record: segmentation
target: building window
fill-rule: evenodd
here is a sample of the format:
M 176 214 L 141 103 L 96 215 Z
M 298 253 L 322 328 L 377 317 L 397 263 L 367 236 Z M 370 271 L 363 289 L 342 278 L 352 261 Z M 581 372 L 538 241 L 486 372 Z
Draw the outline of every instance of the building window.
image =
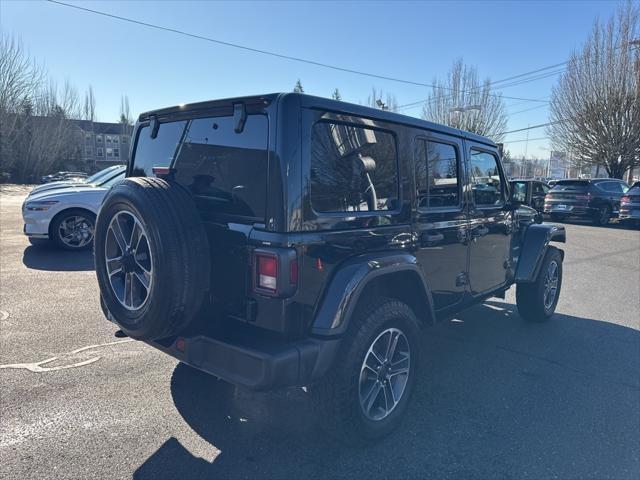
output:
M 85 133 L 85 140 L 87 141 L 91 141 L 91 133 Z
M 114 147 L 113 152 L 114 157 L 119 157 L 119 148 L 115 148 Z
M 116 144 L 119 142 L 119 138 L 117 135 L 112 137 L 112 141 L 115 145 Z
M 96 141 L 99 143 L 102 143 L 102 135 L 97 135 L 96 137 Z
M 113 157 L 113 149 L 111 148 L 106 148 L 106 157 Z
M 92 154 L 92 149 L 89 147 L 87 147 L 86 150 L 86 155 L 87 157 L 91 157 L 93 153 Z
M 98 147 L 97 150 L 97 156 L 102 157 L 103 155 L 103 149 L 102 147 Z
M 311 148 L 311 204 L 316 212 L 349 212 L 387 210 L 395 210 L 398 205 L 399 192 L 398 191 L 396 146 L 395 137 L 389 132 L 353 125 L 320 121 L 313 126 Z
M 121 142 L 122 144 L 126 144 L 127 142 L 127 136 L 122 136 L 121 138 Z

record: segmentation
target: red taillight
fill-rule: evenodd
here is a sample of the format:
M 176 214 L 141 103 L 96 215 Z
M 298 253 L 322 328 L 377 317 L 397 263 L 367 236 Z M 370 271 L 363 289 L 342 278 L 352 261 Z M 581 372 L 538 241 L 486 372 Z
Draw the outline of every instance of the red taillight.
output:
M 631 203 L 631 200 L 630 196 L 626 196 L 626 195 L 621 197 L 621 203 Z
M 278 260 L 276 255 L 261 254 L 256 254 L 256 287 L 274 293 L 277 291 Z
M 170 167 L 158 166 L 153 166 L 152 168 L 152 172 L 157 176 L 164 176 L 168 175 L 172 172 L 171 171 Z

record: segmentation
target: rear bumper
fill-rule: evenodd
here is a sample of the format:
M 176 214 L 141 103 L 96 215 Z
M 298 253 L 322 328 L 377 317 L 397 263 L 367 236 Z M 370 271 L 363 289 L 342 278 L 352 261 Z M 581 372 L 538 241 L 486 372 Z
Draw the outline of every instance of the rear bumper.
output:
M 640 206 L 636 207 L 638 208 L 631 209 L 621 208 L 619 212 L 619 219 L 622 220 L 640 220 Z
M 576 216 L 590 217 L 596 214 L 598 210 L 594 208 L 589 207 L 585 205 L 566 205 L 567 208 L 561 209 L 555 204 L 545 204 L 544 209 L 544 213 L 549 215 Z
M 200 335 L 191 337 L 178 337 L 169 344 L 154 342 L 147 343 L 191 366 L 234 384 L 243 386 L 253 390 L 263 390 L 279 387 L 308 385 L 320 379 L 331 366 L 336 355 L 340 340 L 328 340 L 308 339 L 291 343 L 269 342 L 254 342 L 250 345 L 238 341 L 222 340 Z
M 197 333 L 154 341 L 147 341 L 146 343 L 170 355 L 184 363 L 236 385 L 240 385 L 255 390 L 265 390 L 278 387 L 309 385 L 322 378 L 332 365 L 341 342 L 340 338 L 325 339 L 307 338 L 302 340 L 290 342 L 268 338 L 266 331 L 255 327 L 231 325 L 222 335 L 205 334 L 199 333 L 206 331 L 206 327 L 193 326 Z M 100 295 L 100 306 L 107 320 L 115 322 Z

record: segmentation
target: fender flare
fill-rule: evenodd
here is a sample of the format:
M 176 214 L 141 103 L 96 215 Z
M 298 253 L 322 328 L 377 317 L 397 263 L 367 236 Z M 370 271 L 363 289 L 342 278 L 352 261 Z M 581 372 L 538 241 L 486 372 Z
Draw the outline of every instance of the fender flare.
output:
M 550 242 L 555 242 L 566 243 L 566 232 L 564 226 L 553 224 L 531 224 L 527 228 L 523 242 L 520 249 L 520 253 L 516 270 L 515 279 L 515 283 L 527 283 L 535 281 L 544 258 Z
M 330 336 L 341 335 L 346 331 L 352 314 L 362 293 L 371 281 L 382 276 L 395 273 L 409 271 L 417 274 L 427 299 L 426 307 L 432 320 L 436 318 L 430 289 L 415 256 L 407 252 L 386 252 L 358 256 L 348 260 L 336 269 L 329 284 L 323 293 L 318 308 L 315 313 L 311 331 L 313 335 Z

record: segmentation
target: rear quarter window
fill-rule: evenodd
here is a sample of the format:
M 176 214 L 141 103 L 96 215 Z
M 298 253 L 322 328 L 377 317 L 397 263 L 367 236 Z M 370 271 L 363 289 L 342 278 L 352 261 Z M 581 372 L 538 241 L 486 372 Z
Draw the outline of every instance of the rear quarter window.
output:
M 313 125 L 311 147 L 311 177 L 310 194 L 312 208 L 317 212 L 329 213 L 395 210 L 398 206 L 399 195 L 397 153 L 395 136 L 387 131 L 355 125 L 321 121 Z

